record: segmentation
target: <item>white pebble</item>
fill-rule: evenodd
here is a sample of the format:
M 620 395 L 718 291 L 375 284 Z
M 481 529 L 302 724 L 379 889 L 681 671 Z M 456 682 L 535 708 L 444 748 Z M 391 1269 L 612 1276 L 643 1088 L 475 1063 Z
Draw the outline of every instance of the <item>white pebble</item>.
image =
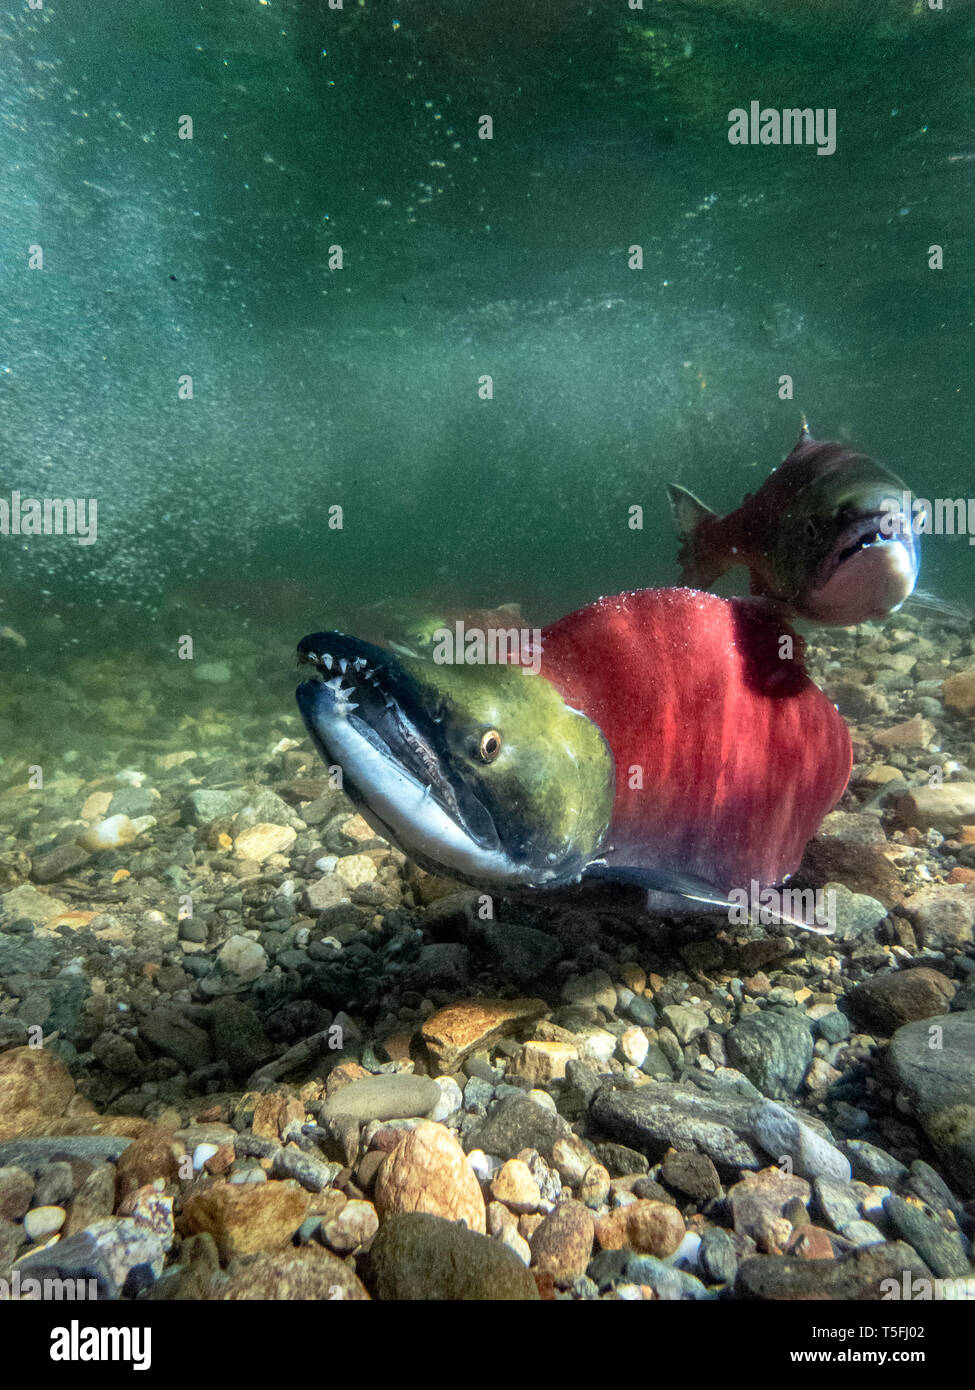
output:
M 218 1152 L 218 1146 L 214 1144 L 205 1142 L 198 1145 L 193 1152 L 193 1165 L 194 1171 L 201 1171 L 206 1162 Z
M 467 1155 L 468 1162 L 481 1184 L 490 1182 L 503 1165 L 503 1161 L 500 1157 L 486 1154 L 483 1150 L 475 1149 Z
M 514 1225 L 503 1229 L 498 1242 L 510 1248 L 527 1267 L 531 1262 L 531 1250 L 529 1244 L 520 1234 Z
M 459 1087 L 452 1077 L 435 1077 L 437 1084 L 441 1091 L 441 1097 L 432 1110 L 428 1113 L 427 1118 L 433 1121 L 444 1121 L 450 1115 L 461 1108 L 463 1101 L 463 1095 Z
M 550 1094 L 546 1091 L 534 1088 L 527 1093 L 529 1098 L 539 1106 L 553 1113 L 556 1113 L 556 1103 Z
M 46 1240 L 60 1230 L 66 1218 L 66 1212 L 63 1207 L 50 1205 L 33 1208 L 26 1213 L 23 1220 L 24 1232 L 32 1242 Z
M 666 1258 L 666 1263 L 693 1273 L 697 1273 L 698 1263 L 698 1254 L 701 1241 L 701 1236 L 693 1232 L 687 1232 L 676 1251 Z

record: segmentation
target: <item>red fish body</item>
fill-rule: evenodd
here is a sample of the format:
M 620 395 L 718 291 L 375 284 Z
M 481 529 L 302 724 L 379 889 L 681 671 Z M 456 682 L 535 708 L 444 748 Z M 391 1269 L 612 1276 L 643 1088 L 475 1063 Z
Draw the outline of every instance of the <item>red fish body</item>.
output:
M 604 598 L 552 624 L 543 633 L 541 675 L 555 686 L 565 701 L 599 725 L 616 761 L 616 789 L 612 818 L 602 855 L 609 869 L 641 868 L 695 876 L 722 891 L 780 882 L 797 869 L 805 845 L 844 791 L 853 761 L 849 733 L 837 709 L 804 672 L 801 641 L 778 617 L 753 600 L 728 600 L 690 589 L 640 590 Z

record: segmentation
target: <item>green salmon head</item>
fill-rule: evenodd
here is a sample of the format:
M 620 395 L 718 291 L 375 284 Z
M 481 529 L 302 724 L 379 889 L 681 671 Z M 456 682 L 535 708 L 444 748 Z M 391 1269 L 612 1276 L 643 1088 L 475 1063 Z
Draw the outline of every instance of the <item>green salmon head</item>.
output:
M 544 676 L 531 674 L 516 665 L 440 664 L 430 656 L 395 652 L 334 631 L 304 637 L 298 648 L 299 662 L 311 664 L 319 674 L 297 686 L 296 697 L 309 734 L 327 764 L 341 767 L 344 786 L 372 828 L 425 868 L 484 887 L 556 887 L 576 881 L 598 851 L 609 824 L 615 793 L 615 760 L 598 726 L 566 704 Z

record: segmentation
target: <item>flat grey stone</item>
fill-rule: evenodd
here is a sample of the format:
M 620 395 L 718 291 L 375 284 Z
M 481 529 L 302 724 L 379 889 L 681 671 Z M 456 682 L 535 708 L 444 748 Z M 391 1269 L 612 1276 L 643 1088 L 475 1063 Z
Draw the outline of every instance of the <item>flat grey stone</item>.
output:
M 0 1167 L 15 1166 L 23 1168 L 35 1175 L 44 1164 L 59 1160 L 80 1160 L 94 1163 L 115 1162 L 134 1140 L 126 1137 L 106 1136 L 44 1136 L 14 1139 L 0 1142 Z
M 683 1083 L 651 1082 L 630 1091 L 604 1089 L 596 1094 L 589 1109 L 590 1133 L 607 1135 L 642 1153 L 653 1162 L 662 1159 L 668 1148 L 704 1153 L 720 1168 L 757 1170 L 767 1165 L 767 1158 L 751 1136 L 752 1099 L 737 1095 L 732 1091 L 708 1094 Z
M 348 1115 L 360 1120 L 385 1120 L 425 1116 L 437 1105 L 442 1094 L 435 1081 L 429 1078 L 406 1073 L 390 1073 L 360 1079 L 347 1084 L 325 1101 L 320 1112 L 323 1123 L 335 1115 Z

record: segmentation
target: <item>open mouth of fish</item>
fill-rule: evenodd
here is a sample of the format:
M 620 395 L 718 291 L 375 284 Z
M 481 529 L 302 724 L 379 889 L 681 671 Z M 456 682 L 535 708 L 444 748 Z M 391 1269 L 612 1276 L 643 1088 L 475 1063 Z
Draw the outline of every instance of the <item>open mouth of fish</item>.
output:
M 838 539 L 820 572 L 819 583 L 825 584 L 840 567 L 858 555 L 873 550 L 885 550 L 893 554 L 898 550 L 907 552 L 913 569 L 914 548 L 910 529 L 901 517 L 894 518 L 893 527 L 888 513 L 875 513 L 852 524 Z
M 314 666 L 318 677 L 301 682 L 296 691 L 299 708 L 311 736 L 326 763 L 342 768 L 342 785 L 369 825 L 421 865 L 475 880 L 491 875 L 514 881 L 530 875 L 504 848 L 490 810 L 458 772 L 443 732 L 443 715 L 420 689 L 392 652 L 338 632 L 324 632 L 305 637 L 298 647 L 298 663 Z
M 861 621 L 863 617 L 880 618 L 900 607 L 913 590 L 917 575 L 917 554 L 910 528 L 902 517 L 896 517 L 892 526 L 889 513 L 877 512 L 854 522 L 841 534 L 819 571 L 815 584 L 811 587 L 807 609 L 810 616 L 826 621 Z M 865 609 L 864 602 L 873 599 L 872 607 Z

